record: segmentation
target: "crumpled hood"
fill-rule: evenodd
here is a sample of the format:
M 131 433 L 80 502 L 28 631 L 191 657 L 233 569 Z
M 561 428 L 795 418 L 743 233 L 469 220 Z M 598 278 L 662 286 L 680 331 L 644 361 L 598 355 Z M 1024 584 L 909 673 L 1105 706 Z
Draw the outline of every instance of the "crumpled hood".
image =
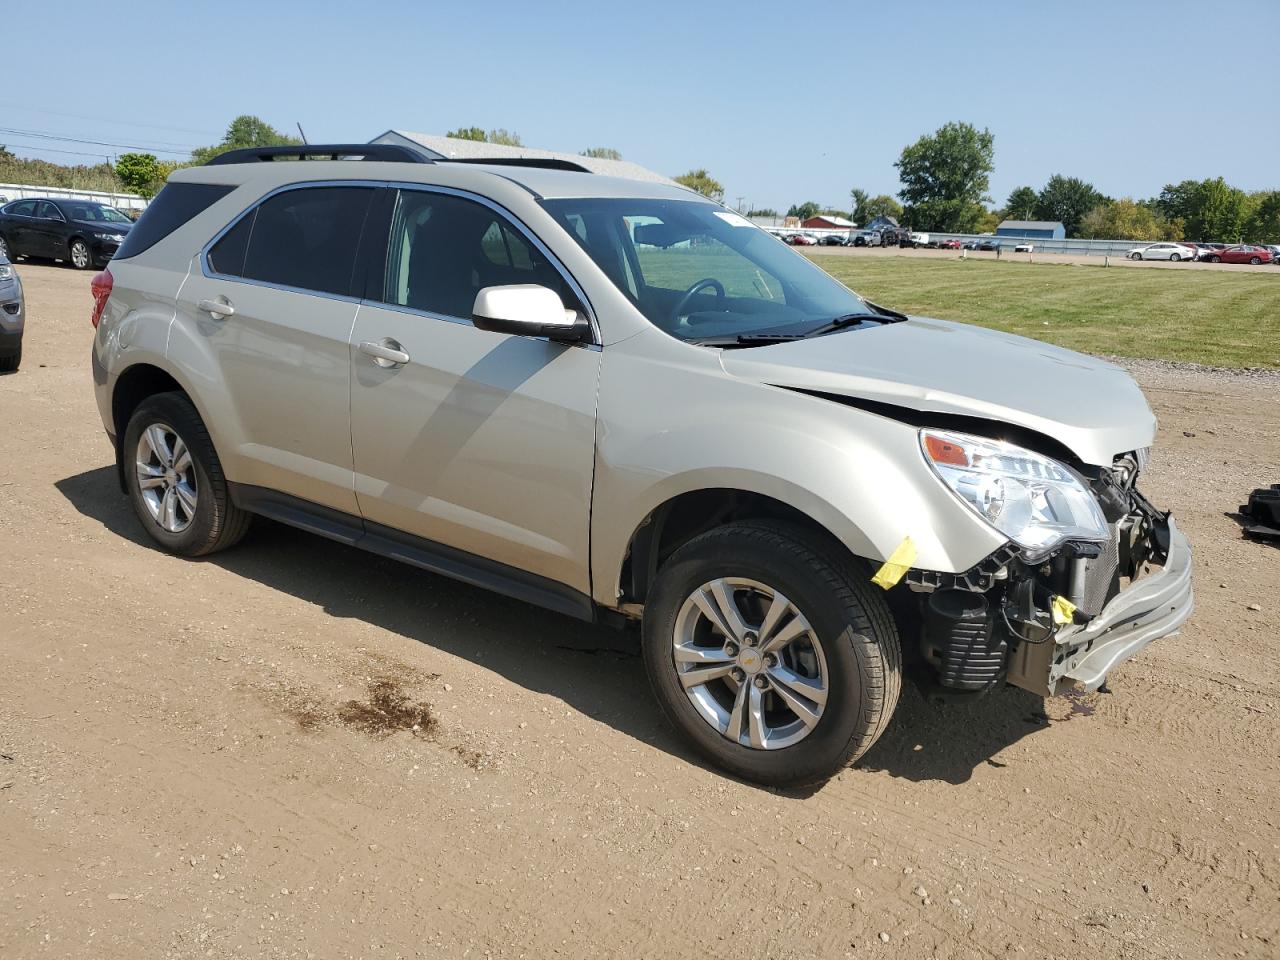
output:
M 1006 422 L 1053 437 L 1087 463 L 1108 466 L 1116 455 L 1152 445 L 1157 421 L 1138 386 L 1122 368 L 1108 362 L 1026 338 L 959 323 L 923 318 L 911 320 L 763 347 L 722 351 L 722 366 L 731 375 L 777 385 L 846 396 L 928 412 L 962 415 Z

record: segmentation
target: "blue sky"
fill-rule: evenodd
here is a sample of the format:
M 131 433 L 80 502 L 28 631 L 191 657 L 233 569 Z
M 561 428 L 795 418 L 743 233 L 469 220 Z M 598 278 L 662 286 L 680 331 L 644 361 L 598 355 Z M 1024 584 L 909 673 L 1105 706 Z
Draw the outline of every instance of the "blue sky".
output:
M 781 208 L 806 199 L 845 208 L 850 186 L 891 194 L 899 188 L 893 162 L 907 143 L 953 119 L 991 128 L 997 152 L 991 192 L 998 204 L 1020 183 L 1038 187 L 1053 173 L 1080 176 L 1112 196 L 1150 196 L 1167 182 L 1221 175 L 1244 189 L 1280 188 L 1280 19 L 1270 3 L 1241 4 L 1239 16 L 1221 16 L 1206 2 L 1094 2 L 738 3 L 420 2 L 153 2 L 119 4 L 8 0 L 3 17 L 6 35 L 0 128 L 133 145 L 191 146 L 215 142 L 233 115 L 253 112 L 283 130 L 300 121 L 312 141 L 364 141 L 390 127 L 438 134 L 463 124 L 515 129 L 527 145 L 575 152 L 590 146 L 613 146 L 627 158 L 671 176 L 702 165 L 726 186 L 728 202 Z M 83 158 L 47 150 L 117 153 L 126 149 L 0 132 L 16 152 L 68 162 Z

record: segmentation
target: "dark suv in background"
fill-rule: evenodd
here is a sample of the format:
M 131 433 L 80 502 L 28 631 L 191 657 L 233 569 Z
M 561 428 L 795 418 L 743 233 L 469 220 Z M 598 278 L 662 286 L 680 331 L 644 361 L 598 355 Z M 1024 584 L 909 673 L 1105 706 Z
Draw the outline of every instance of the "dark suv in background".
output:
M 0 208 L 0 253 L 12 260 L 25 256 L 42 257 L 66 261 L 79 270 L 103 265 L 110 260 L 133 226 L 133 221 L 117 209 L 97 202 L 71 199 L 28 198 L 11 202 Z

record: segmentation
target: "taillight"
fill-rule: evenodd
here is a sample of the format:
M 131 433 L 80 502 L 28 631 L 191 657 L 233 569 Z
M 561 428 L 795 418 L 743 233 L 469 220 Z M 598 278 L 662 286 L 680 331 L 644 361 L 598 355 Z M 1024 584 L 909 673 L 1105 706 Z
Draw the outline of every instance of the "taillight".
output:
M 113 288 L 113 277 L 109 269 L 105 269 L 93 277 L 91 284 L 91 290 L 94 302 L 91 315 L 91 324 L 96 329 L 99 325 L 105 306 Z

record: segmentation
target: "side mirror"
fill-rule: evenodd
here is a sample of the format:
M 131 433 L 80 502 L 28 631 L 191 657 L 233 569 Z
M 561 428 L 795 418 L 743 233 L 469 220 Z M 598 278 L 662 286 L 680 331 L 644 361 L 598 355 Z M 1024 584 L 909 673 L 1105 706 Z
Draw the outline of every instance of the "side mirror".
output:
M 534 337 L 544 337 L 561 342 L 578 343 L 588 339 L 590 330 L 587 320 L 574 311 L 566 309 L 558 294 L 546 287 L 534 284 L 515 284 L 482 288 L 477 294 L 473 305 L 472 320 L 476 327 L 487 331 Z

